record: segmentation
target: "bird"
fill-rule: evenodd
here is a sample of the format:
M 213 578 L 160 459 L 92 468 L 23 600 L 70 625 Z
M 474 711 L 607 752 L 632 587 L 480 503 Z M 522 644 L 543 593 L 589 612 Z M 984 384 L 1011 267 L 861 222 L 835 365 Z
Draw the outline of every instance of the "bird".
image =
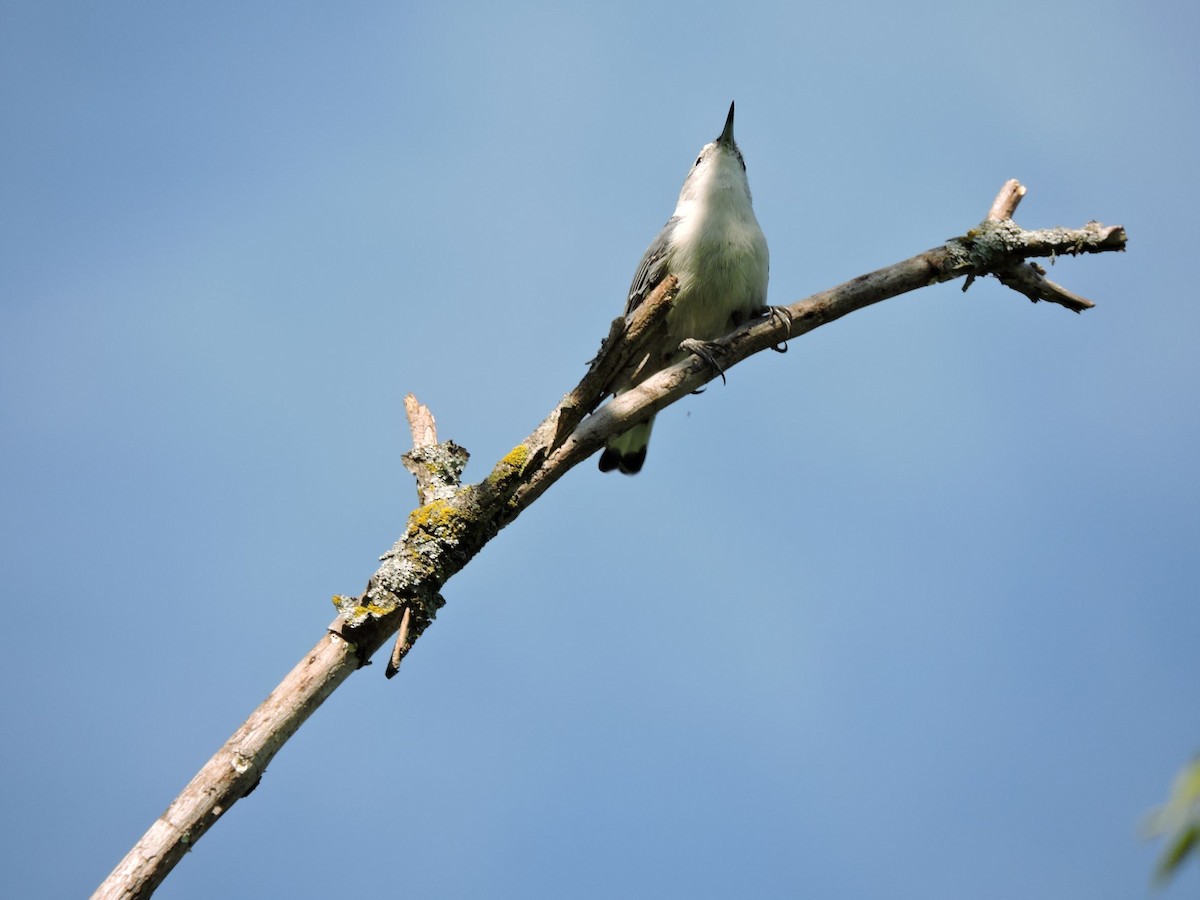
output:
M 627 369 L 616 381 L 615 395 L 629 389 L 664 368 L 696 351 L 696 342 L 707 343 L 725 335 L 765 308 L 770 263 L 767 242 L 754 214 L 744 158 L 734 138 L 735 103 L 731 102 L 723 131 L 701 149 L 683 183 L 674 212 L 647 248 L 632 279 L 625 309 L 626 321 L 668 275 L 678 278 L 678 294 L 666 316 L 665 337 Z M 599 459 L 599 469 L 633 475 L 642 469 L 654 420 L 654 414 L 609 441 Z M 692 349 L 679 348 L 686 340 Z

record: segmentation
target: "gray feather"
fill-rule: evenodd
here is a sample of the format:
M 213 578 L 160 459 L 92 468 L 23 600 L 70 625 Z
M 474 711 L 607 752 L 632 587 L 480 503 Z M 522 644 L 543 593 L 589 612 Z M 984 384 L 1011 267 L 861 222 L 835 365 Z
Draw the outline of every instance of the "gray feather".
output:
M 630 287 L 625 313 L 627 318 L 665 278 L 669 274 L 666 259 L 672 234 L 679 219 L 672 216 L 647 248 L 639 264 Z

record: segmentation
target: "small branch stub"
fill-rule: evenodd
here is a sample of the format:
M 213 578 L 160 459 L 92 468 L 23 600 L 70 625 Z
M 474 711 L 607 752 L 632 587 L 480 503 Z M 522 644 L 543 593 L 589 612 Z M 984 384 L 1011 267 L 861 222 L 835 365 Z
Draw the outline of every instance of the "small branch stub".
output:
M 448 499 L 460 486 L 461 475 L 469 458 L 467 451 L 453 442 L 438 443 L 435 420 L 428 407 L 418 402 L 412 393 L 405 395 L 404 403 L 413 441 L 413 449 L 401 456 L 403 466 L 415 476 L 419 503 L 424 505 L 439 499 Z
M 414 450 L 437 444 L 436 423 L 432 414 L 428 407 L 419 403 L 413 393 L 408 393 L 403 400 L 412 436 Z
M 385 670 L 385 675 L 389 680 L 398 672 L 402 660 L 409 648 L 409 631 L 411 619 L 411 608 L 406 605 L 389 663 Z
M 1012 218 L 1018 205 L 1026 193 L 1026 188 L 1016 179 L 1009 179 L 1002 187 L 994 201 L 988 213 L 987 220 L 992 221 L 1000 221 Z

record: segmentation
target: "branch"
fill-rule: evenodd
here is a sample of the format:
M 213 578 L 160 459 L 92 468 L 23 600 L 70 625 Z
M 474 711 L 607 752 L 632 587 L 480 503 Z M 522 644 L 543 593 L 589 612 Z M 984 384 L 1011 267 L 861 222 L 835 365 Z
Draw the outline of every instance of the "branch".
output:
M 1018 264 L 998 269 L 993 273 L 1005 285 L 1028 297 L 1033 302 L 1044 300 L 1056 303 L 1077 312 L 1092 308 L 1094 304 L 1045 278 L 1046 270 L 1035 263 Z M 1011 178 L 1002 188 L 989 211 L 985 224 L 995 223 L 994 227 L 1004 229 L 1006 221 L 1012 227 L 1011 219 L 1027 189 L 1017 181 Z M 1119 227 L 1105 229 L 1093 222 L 1083 227 L 1092 239 L 1081 245 L 1072 246 L 1068 240 L 1068 252 L 1074 254 L 1081 252 L 1100 252 L 1111 249 L 1124 249 L 1125 237 L 1124 230 Z M 1055 229 L 1049 232 L 1023 232 L 1031 245 L 1037 246 L 1043 251 L 1028 255 L 1056 257 L 1056 242 L 1066 236 L 1063 229 Z M 970 275 L 964 285 L 965 292 L 976 276 Z
M 611 437 L 704 385 L 719 374 L 697 356 L 690 356 L 604 403 L 615 377 L 656 337 L 679 290 L 671 278 L 629 318 L 616 320 L 584 378 L 535 430 L 496 464 L 487 478 L 473 486 L 460 484 L 468 453 L 452 442 L 438 443 L 432 414 L 410 396 L 405 401 L 415 447 L 402 460 L 416 478 L 420 506 L 409 515 L 406 528 L 359 596 L 333 598 L 339 613 L 325 635 L 195 777 L 93 895 L 93 899 L 146 897 L 229 807 L 255 788 L 271 759 L 315 709 L 394 634 L 400 631 L 386 673 L 390 678 L 445 602 L 439 590 L 500 530 L 575 465 L 595 452 Z M 748 357 L 877 302 L 936 283 L 991 274 L 1032 300 L 1048 300 L 1078 311 L 1094 305 L 1043 278 L 1044 271 L 1026 259 L 1124 250 L 1125 229 L 1091 223 L 1077 230 L 1022 231 L 1010 218 L 1026 189 L 1013 180 L 1002 188 L 985 221 L 964 235 L 918 255 L 778 309 L 774 314 L 743 326 L 719 341 L 725 371 Z

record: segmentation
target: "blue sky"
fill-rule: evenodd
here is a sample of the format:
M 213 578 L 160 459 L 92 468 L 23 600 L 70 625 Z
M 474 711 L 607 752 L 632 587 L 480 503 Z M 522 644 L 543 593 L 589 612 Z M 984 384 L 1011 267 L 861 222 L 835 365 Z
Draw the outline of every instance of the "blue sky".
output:
M 699 147 L 718 133 L 732 98 L 759 219 L 772 247 L 771 300 L 783 304 L 927 248 L 976 224 L 1007 177 L 1030 188 L 1016 218 L 1027 227 L 1121 222 L 1131 235 L 1128 254 L 1058 261 L 1051 276 L 1099 304 L 1084 316 L 1025 300 L 991 281 L 938 287 L 861 312 L 750 362 L 660 417 L 644 474 L 602 477 L 589 461 L 558 484 L 446 587 L 447 606 L 391 683 L 376 664 L 348 681 L 274 760 L 261 786 L 182 861 L 158 895 L 171 898 L 409 894 L 424 897 L 764 897 L 1033 898 L 1145 896 L 1158 847 L 1141 840 L 1138 824 L 1200 744 L 1197 698 L 1200 321 L 1192 271 L 1200 78 L 1193 4 L 1011 3 L 1004 5 L 586 4 L 207 4 L 202 7 L 5 3 L 0 14 L 0 472 L 0 553 L 11 610 L 6 687 L 4 896 L 86 895 L 332 620 L 331 595 L 359 591 L 414 503 L 401 398 L 413 391 L 471 456 L 473 480 L 529 431 L 582 373 Z M 1195 896 L 1195 863 L 1162 896 Z

